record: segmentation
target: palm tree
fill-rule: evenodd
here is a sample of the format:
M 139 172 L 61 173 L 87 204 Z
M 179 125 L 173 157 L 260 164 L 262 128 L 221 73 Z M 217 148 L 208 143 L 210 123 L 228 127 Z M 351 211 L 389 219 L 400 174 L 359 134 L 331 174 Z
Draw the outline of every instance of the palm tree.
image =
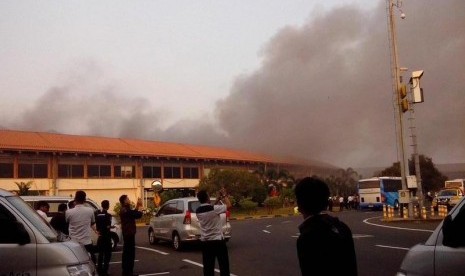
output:
M 33 181 L 29 181 L 27 182 L 15 182 L 15 183 L 18 187 L 19 190 L 18 193 L 19 196 L 28 195 L 29 195 L 29 190 L 31 187 L 33 183 Z

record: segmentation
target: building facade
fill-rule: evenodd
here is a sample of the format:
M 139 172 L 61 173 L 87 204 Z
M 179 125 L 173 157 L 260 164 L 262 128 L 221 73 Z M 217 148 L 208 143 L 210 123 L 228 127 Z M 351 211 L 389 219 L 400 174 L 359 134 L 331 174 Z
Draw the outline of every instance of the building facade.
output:
M 171 143 L 166 143 L 128 139 L 81 136 L 47 133 L 0 130 L 0 188 L 12 191 L 18 190 L 18 183 L 31 183 L 30 191 L 43 195 L 73 196 L 77 190 L 85 190 L 88 196 L 97 202 L 107 198 L 114 206 L 120 195 L 127 194 L 133 202 L 138 198 L 143 198 L 146 205 L 153 197 L 152 183 L 159 180 L 165 189 L 181 189 L 186 194 L 192 194 L 199 184 L 200 179 L 208 174 L 211 169 L 216 168 L 224 169 L 229 168 L 254 171 L 261 167 L 280 168 L 304 174 L 324 173 L 328 168 L 316 167 L 278 160 L 266 155 L 220 148 Z

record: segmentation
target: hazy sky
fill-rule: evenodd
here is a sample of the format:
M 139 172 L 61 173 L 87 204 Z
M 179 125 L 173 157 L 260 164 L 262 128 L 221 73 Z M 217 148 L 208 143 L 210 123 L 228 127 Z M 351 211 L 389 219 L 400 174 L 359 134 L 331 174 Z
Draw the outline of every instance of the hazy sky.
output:
M 227 147 L 317 160 L 344 167 L 388 166 L 397 161 L 397 153 L 386 7 L 385 0 L 305 1 L 257 0 L 247 1 L 84 1 L 35 1 L 2 0 L 0 6 L 0 127 L 13 130 L 48 131 L 70 134 L 132 138 Z M 463 0 L 404 0 L 401 8 L 407 17 L 402 20 L 397 9 L 396 18 L 400 66 L 410 68 L 404 75 L 407 82 L 413 70 L 425 70 L 421 83 L 426 102 L 415 105 L 415 121 L 419 152 L 432 158 L 435 163 L 465 162 L 465 5 Z M 407 155 L 411 155 L 409 123 L 406 116 L 405 142 Z

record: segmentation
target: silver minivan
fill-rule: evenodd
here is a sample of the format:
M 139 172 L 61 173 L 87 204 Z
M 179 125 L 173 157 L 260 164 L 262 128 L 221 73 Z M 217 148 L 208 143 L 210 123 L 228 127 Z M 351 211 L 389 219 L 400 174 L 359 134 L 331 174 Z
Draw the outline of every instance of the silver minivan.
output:
M 85 276 L 96 275 L 95 267 L 84 247 L 68 238 L 64 240 L 59 240 L 59 236 L 45 220 L 21 198 L 5 190 L 0 189 L 0 223 L 1 227 L 0 236 L 0 275 L 38 275 L 68 275 L 72 276 L 79 275 Z
M 450 276 L 457 275 L 464 275 L 465 253 L 465 198 L 462 199 L 449 213 L 430 236 L 425 243 L 414 245 L 408 252 L 404 258 L 397 276 L 414 275 L 446 275 Z
M 171 241 L 175 250 L 180 250 L 185 242 L 194 242 L 200 240 L 200 226 L 196 214 L 196 210 L 200 205 L 200 203 L 196 197 L 187 197 L 169 200 L 161 206 L 158 212 L 150 219 L 150 223 L 148 231 L 148 235 L 150 244 L 155 244 L 158 240 Z M 225 214 L 221 214 L 221 219 L 223 223 L 223 234 L 226 241 L 228 241 L 231 237 L 231 226 L 229 222 L 230 214 L 228 210 Z M 211 201 L 215 201 L 215 199 L 211 197 Z

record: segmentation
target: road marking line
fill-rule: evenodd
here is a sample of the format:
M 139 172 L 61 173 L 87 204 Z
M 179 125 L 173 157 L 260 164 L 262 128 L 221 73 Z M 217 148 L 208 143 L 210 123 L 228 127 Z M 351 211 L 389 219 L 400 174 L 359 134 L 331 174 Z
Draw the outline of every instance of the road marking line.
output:
M 268 228 L 272 226 L 273 225 L 267 225 L 266 228 Z
M 383 225 L 373 223 L 369 222 L 368 221 L 368 220 L 378 218 L 380 218 L 380 216 L 376 217 L 368 218 L 362 221 L 364 222 L 364 223 L 375 226 L 388 228 L 395 229 L 411 231 L 429 232 L 431 233 L 435 231 L 433 230 L 419 229 L 413 228 L 409 228 L 399 227 Z
M 265 230 L 261 230 L 266 233 L 270 233 L 272 232 Z
M 122 261 L 116 261 L 112 262 L 109 262 L 109 264 L 115 264 L 122 263 Z M 139 262 L 139 260 L 135 260 L 135 262 Z
M 203 264 L 187 259 L 183 259 L 183 261 L 189 263 L 203 268 Z M 215 272 L 219 273 L 220 272 L 218 268 L 217 270 L 215 267 Z M 237 275 L 230 273 L 231 276 L 237 276 Z
M 353 234 L 353 238 L 362 238 L 375 237 L 372 235 L 357 234 Z
M 409 249 L 410 248 L 398 247 L 391 246 L 379 245 L 375 245 L 375 246 L 384 248 L 397 249 L 404 250 L 408 251 Z
M 137 246 L 135 247 L 143 250 L 151 251 L 164 255 L 169 255 L 169 253 L 154 249 L 150 248 L 143 247 Z
M 161 275 L 170 274 L 170 272 L 161 272 L 159 273 L 144 274 L 137 274 L 140 276 L 148 276 L 157 275 Z

